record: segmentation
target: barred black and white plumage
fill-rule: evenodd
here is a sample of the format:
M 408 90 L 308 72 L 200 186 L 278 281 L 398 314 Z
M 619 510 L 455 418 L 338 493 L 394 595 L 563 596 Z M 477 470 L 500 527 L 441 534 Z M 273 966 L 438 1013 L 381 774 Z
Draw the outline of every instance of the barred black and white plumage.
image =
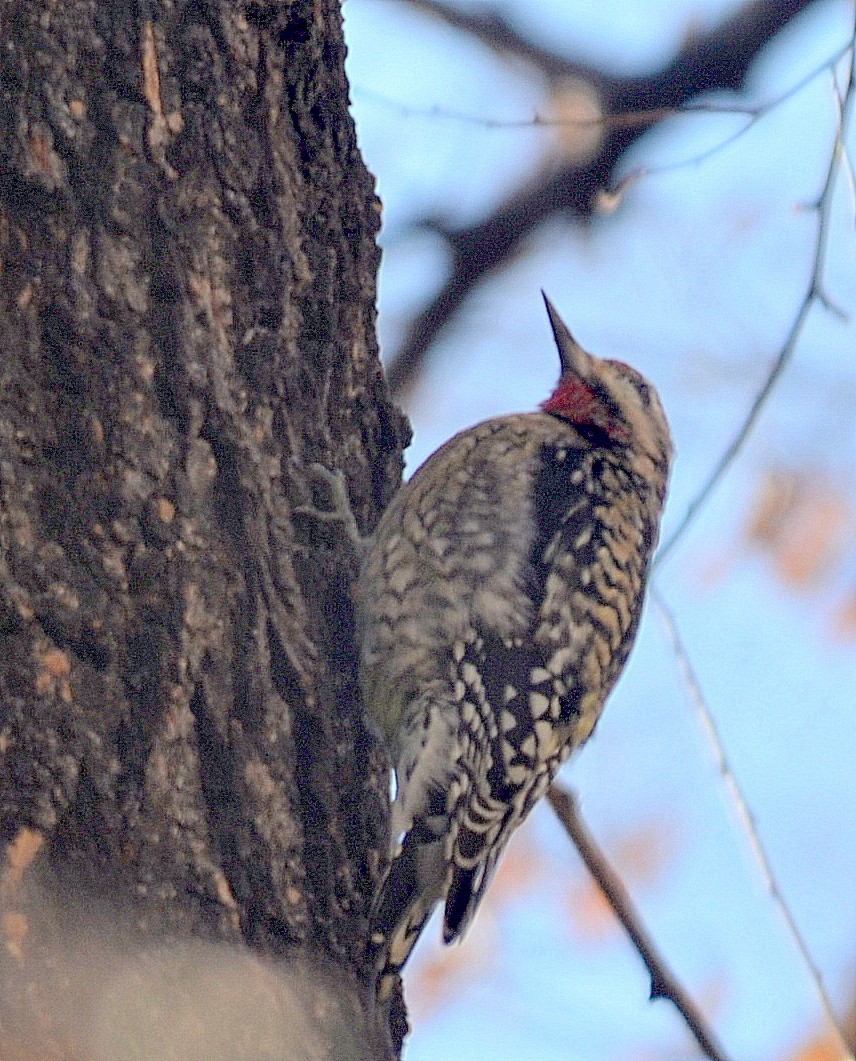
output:
M 379 995 L 384 998 L 436 903 L 445 898 L 444 940 L 459 939 L 470 922 L 510 835 L 545 791 L 562 761 L 589 736 L 632 647 L 640 616 L 649 561 L 656 543 L 671 455 L 667 423 L 654 389 L 634 370 L 620 362 L 594 358 L 577 345 L 548 301 L 547 306 L 562 361 L 562 376 L 552 397 L 536 412 L 494 418 L 459 434 L 438 450 L 399 492 L 379 523 L 360 574 L 357 593 L 363 696 L 387 736 L 398 781 L 392 812 L 390 867 L 374 905 L 373 936 L 379 955 Z

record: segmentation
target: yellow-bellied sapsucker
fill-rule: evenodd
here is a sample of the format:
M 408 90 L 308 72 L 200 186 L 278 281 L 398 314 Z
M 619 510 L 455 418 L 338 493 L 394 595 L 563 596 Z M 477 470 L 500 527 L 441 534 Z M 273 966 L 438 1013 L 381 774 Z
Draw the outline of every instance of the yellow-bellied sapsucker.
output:
M 596 358 L 581 349 L 546 299 L 563 371 L 556 389 L 539 411 L 490 419 L 457 435 L 430 457 L 399 492 L 379 522 L 361 570 L 357 590 L 361 682 L 365 703 L 385 730 L 398 782 L 392 810 L 391 864 L 375 901 L 372 929 L 380 967 L 379 996 L 384 999 L 436 903 L 445 898 L 444 940 L 460 938 L 471 920 L 509 837 L 548 787 L 561 762 L 590 735 L 634 641 L 640 617 L 649 562 L 656 543 L 672 450 L 668 426 L 656 393 L 637 371 L 621 362 Z

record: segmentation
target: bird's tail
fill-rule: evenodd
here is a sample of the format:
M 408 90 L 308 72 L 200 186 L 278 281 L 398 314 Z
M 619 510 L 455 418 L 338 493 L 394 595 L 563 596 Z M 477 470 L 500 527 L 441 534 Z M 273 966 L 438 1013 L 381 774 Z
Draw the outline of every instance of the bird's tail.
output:
M 437 837 L 423 821 L 417 820 L 405 837 L 400 851 L 392 862 L 386 878 L 380 888 L 371 914 L 371 938 L 375 950 L 378 975 L 377 998 L 382 1002 L 387 1000 L 400 973 L 434 908 L 444 891 L 446 868 L 443 837 Z
M 450 867 L 444 915 L 443 936 L 446 943 L 462 938 L 471 922 L 494 873 L 498 860 L 510 837 L 511 830 L 508 826 L 508 808 L 487 791 L 472 791 L 464 807 L 460 809 L 461 820 L 453 833 L 453 843 L 447 856 Z

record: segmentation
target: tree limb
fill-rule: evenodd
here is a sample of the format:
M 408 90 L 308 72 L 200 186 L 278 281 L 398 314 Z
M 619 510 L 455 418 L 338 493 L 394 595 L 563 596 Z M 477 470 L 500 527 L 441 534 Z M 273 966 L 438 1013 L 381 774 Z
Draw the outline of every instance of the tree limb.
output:
M 658 70 L 641 77 L 623 77 L 595 70 L 590 65 L 564 58 L 528 40 L 498 13 L 489 10 L 471 15 L 436 0 L 406 0 L 411 5 L 466 32 L 495 51 L 524 61 L 554 84 L 571 77 L 586 81 L 599 99 L 604 132 L 596 157 L 574 160 L 534 175 L 486 218 L 454 230 L 426 220 L 422 223 L 443 234 L 453 255 L 448 277 L 438 293 L 414 320 L 386 370 L 392 392 L 400 396 L 412 386 L 439 332 L 446 326 L 477 284 L 493 271 L 508 263 L 522 244 L 545 220 L 561 212 L 585 221 L 594 218 L 602 196 L 613 186 L 618 168 L 633 142 L 662 119 L 704 93 L 716 90 L 740 90 L 758 51 L 813 0 L 752 0 L 710 32 L 688 36 L 680 53 Z
M 651 999 L 662 998 L 670 1000 L 678 1011 L 701 1049 L 710 1061 L 727 1061 L 727 1057 L 709 1029 L 703 1016 L 676 978 L 657 949 L 647 930 L 643 924 L 621 879 L 611 866 L 581 817 L 576 796 L 555 782 L 548 793 L 548 800 L 575 847 L 638 951 L 651 976 Z

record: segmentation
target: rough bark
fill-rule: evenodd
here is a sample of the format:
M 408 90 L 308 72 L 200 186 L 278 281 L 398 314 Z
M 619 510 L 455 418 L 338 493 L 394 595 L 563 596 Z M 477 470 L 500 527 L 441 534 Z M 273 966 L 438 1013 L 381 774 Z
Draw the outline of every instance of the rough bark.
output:
M 367 531 L 397 483 L 406 429 L 383 384 L 374 340 L 377 204 L 348 113 L 340 11 L 334 0 L 242 3 L 190 0 L 111 3 L 0 0 L 0 814 L 2 934 L 0 960 L 0 1044 L 41 1041 L 41 1056 L 104 1056 L 85 1033 L 95 990 L 84 975 L 96 955 L 133 973 L 123 1009 L 152 960 L 146 947 L 163 936 L 247 943 L 292 985 L 296 998 L 315 997 L 313 1022 L 293 1054 L 252 1047 L 248 1057 L 382 1056 L 364 1017 L 371 1014 L 365 916 L 384 840 L 387 796 L 382 754 L 363 721 L 356 691 L 350 587 L 355 558 L 342 529 L 296 510 L 328 499 L 307 469 L 313 460 L 345 471 L 357 520 Z M 210 970 L 210 958 L 185 948 L 179 961 Z M 61 980 L 71 1014 L 59 1014 L 50 996 Z M 124 1037 L 126 1056 L 172 1056 L 164 1045 L 134 1054 Z M 244 982 L 247 969 L 229 970 L 223 984 Z

